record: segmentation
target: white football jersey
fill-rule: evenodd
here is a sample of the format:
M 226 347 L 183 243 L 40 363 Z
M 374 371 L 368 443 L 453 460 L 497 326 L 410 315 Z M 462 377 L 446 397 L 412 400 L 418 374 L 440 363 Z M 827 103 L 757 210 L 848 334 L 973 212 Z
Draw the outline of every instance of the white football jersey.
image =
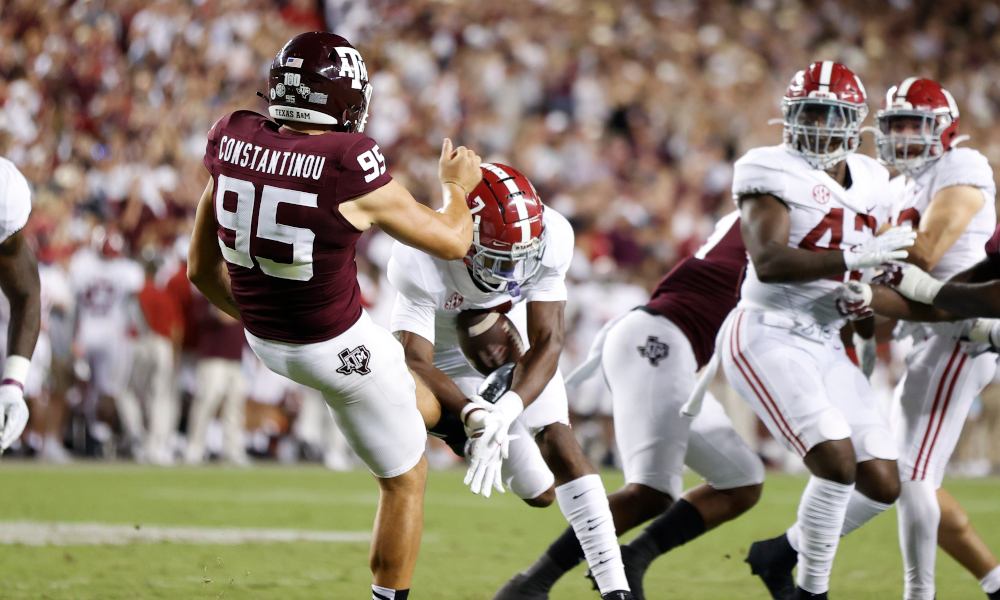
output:
M 104 259 L 88 248 L 83 248 L 73 256 L 69 269 L 70 281 L 78 302 L 78 341 L 85 347 L 102 347 L 107 344 L 116 343 L 127 334 L 130 320 L 126 305 L 127 300 L 142 289 L 145 283 L 145 274 L 137 262 L 126 258 Z
M 852 154 L 846 158 L 851 180 L 850 188 L 845 189 L 824 171 L 813 168 L 795 151 L 786 145 L 753 149 L 736 162 L 732 189 L 735 202 L 741 195 L 756 193 L 773 195 L 784 202 L 789 209 L 790 227 L 788 246 L 816 251 L 847 249 L 872 238 L 882 224 L 889 222 L 891 211 L 888 171 L 875 160 L 864 155 Z M 820 325 L 841 324 L 843 320 L 835 309 L 833 293 L 848 275 L 800 283 L 761 283 L 750 260 L 741 293 L 740 307 L 780 313 L 804 325 L 815 323 Z
M 919 226 L 919 222 L 935 195 L 944 188 L 961 185 L 979 188 L 984 197 L 984 206 L 973 217 L 965 231 L 945 253 L 939 262 L 929 273 L 938 279 L 945 280 L 985 259 L 985 244 L 993 234 L 996 227 L 995 186 L 993 172 L 985 156 L 970 148 L 953 148 L 915 177 L 898 176 L 891 181 L 894 194 L 893 220 L 895 224 L 912 223 L 914 230 Z
M 513 297 L 506 293 L 483 292 L 474 282 L 464 260 L 444 261 L 398 242 L 394 244 L 387 274 L 390 282 L 398 292 L 391 316 L 390 331 L 412 331 L 435 345 L 434 365 L 452 377 L 471 369 L 458 344 L 456 320 L 460 311 L 496 307 L 510 302 L 513 306 L 507 315 L 519 329 L 527 347 L 525 302 L 554 302 L 567 300 L 565 277 L 572 259 L 574 247 L 574 233 L 568 221 L 553 209 L 546 207 L 543 214 L 544 235 L 546 244 L 539 271 L 520 288 L 520 295 Z
M 27 222 L 31 208 L 31 191 L 26 179 L 12 162 L 0 156 L 0 243 L 24 227 Z

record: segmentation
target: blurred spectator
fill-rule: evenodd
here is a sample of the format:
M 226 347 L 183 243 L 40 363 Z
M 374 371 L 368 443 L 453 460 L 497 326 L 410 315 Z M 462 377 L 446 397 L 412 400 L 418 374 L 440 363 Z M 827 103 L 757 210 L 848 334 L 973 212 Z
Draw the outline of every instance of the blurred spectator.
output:
M 179 308 L 173 297 L 156 284 L 155 279 L 159 262 L 152 256 L 147 257 L 144 252 L 145 285 L 137 296 L 146 326 L 133 343 L 130 383 L 126 394 L 133 394 L 145 400 L 148 428 L 148 433 L 145 446 L 148 460 L 154 464 L 169 465 L 174 463 L 174 446 L 172 438 L 180 415 L 178 399 L 174 392 L 175 357 L 180 348 L 183 335 L 183 325 Z
M 246 426 L 246 383 L 242 365 L 243 347 L 246 343 L 242 324 L 210 304 L 206 298 L 196 291 L 192 293 L 192 315 L 200 333 L 197 347 L 196 392 L 189 415 L 188 426 L 188 443 L 185 460 L 189 464 L 198 464 L 205 459 L 206 439 L 209 423 L 220 409 L 223 431 L 223 459 L 238 465 L 248 464 L 245 446 L 244 433 Z

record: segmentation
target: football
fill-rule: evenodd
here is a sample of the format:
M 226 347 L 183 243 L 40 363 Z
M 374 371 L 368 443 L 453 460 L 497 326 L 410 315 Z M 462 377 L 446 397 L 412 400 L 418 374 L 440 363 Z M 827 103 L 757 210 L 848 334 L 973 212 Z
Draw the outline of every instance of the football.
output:
M 457 327 L 459 343 L 464 354 L 477 371 L 487 376 L 502 365 L 518 361 L 524 354 L 524 344 L 515 326 L 504 313 L 486 310 L 467 310 L 459 313 L 457 320 Z

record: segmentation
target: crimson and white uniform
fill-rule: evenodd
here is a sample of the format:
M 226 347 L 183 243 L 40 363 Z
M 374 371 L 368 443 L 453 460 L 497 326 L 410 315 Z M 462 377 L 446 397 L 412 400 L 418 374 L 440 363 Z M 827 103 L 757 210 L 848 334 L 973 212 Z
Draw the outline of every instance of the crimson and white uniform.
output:
M 724 327 L 722 363 L 729 381 L 786 448 L 804 457 L 818 443 L 851 437 L 859 463 L 873 459 L 896 460 L 898 453 L 874 393 L 861 371 L 847 358 L 838 332 L 845 322 L 835 308 L 833 293 L 843 281 L 842 277 L 797 283 L 761 283 L 750 261 L 742 288 L 742 299 Z M 851 153 L 846 159 L 852 183 L 846 190 L 823 171 L 811 167 L 799 154 L 785 144 L 751 150 L 734 165 L 733 200 L 748 193 L 772 194 L 788 206 L 790 223 L 789 246 L 816 251 L 850 248 L 872 237 L 888 218 L 889 179 L 887 170 L 869 157 Z
M 462 260 L 448 261 L 438 259 L 396 242 L 388 269 L 389 280 L 398 292 L 391 319 L 391 331 L 411 331 L 434 344 L 434 366 L 452 379 L 465 394 L 474 395 L 484 378 L 466 359 L 458 344 L 456 321 L 459 311 L 497 307 L 509 303 L 514 306 L 507 313 L 527 346 L 526 302 L 558 302 L 567 300 L 565 277 L 573 255 L 574 235 L 568 220 L 547 206 L 542 217 L 546 240 L 546 244 L 539 271 L 520 287 L 520 295 L 513 297 L 507 293 L 483 292 L 474 282 L 467 266 Z M 509 433 L 520 435 L 519 439 L 511 441 L 509 458 L 504 461 L 502 474 L 505 484 L 520 497 L 527 499 L 537 497 L 553 484 L 554 478 L 541 456 L 533 438 L 541 429 L 553 423 L 569 424 L 567 398 L 561 374 L 558 370 L 542 392 L 511 425 Z
M 960 340 L 970 320 L 930 324 L 901 324 L 900 332 L 913 335 L 915 343 L 906 358 L 907 372 L 896 387 L 890 421 L 900 449 L 899 471 L 903 481 L 933 481 L 937 489 L 941 486 L 947 464 L 958 440 L 973 400 L 992 379 L 996 371 L 997 355 L 981 352 L 983 348 Z M 915 177 L 898 176 L 892 180 L 893 191 L 897 192 L 894 219 L 897 224 L 911 222 L 915 230 L 937 192 L 952 186 L 970 186 L 980 189 L 985 205 L 973 217 L 966 229 L 929 273 L 938 279 L 946 280 L 982 261 L 986 256 L 985 245 L 996 228 L 995 187 L 992 170 L 983 154 L 968 148 L 953 148 Z
M 642 484 L 679 499 L 683 490 L 683 471 L 685 463 L 716 489 L 730 489 L 763 483 L 764 465 L 735 431 L 722 405 L 707 392 L 700 413 L 693 419 L 680 416 L 680 410 L 696 385 L 696 372 L 707 363 L 713 352 L 717 331 L 737 302 L 739 285 L 747 260 L 740 231 L 738 210 L 720 219 L 713 234 L 694 256 L 684 260 L 661 280 L 648 303 L 613 320 L 597 335 L 586 362 L 567 379 L 567 386 L 572 390 L 601 366 L 612 395 L 616 439 L 622 459 L 626 483 Z
M 22 229 L 26 225 L 31 209 L 31 192 L 28 182 L 12 162 L 0 156 L 0 243 L 6 241 L 9 237 Z M 6 340 L 7 326 L 9 318 L 8 305 L 4 297 L 0 309 L 0 336 Z M 0 346 L 0 358 L 6 359 L 7 345 L 3 342 Z

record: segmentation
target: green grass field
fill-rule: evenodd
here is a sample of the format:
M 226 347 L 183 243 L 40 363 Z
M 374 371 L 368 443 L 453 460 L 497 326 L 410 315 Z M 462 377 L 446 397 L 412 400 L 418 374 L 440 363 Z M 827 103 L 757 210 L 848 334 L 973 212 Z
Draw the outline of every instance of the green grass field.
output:
M 259 467 L 248 471 L 215 468 L 161 469 L 124 465 L 78 465 L 68 468 L 49 468 L 14 462 L 0 464 L 0 526 L 14 521 L 110 524 L 134 527 L 261 528 L 358 532 L 370 531 L 377 499 L 377 486 L 365 472 L 335 474 L 318 468 Z M 0 545 L 0 599 L 89 599 L 178 598 L 251 599 L 366 599 L 370 582 L 365 541 L 212 544 L 142 543 L 127 545 Z M 460 471 L 431 472 L 427 496 L 425 534 L 412 597 L 439 600 L 486 600 L 510 576 L 530 564 L 566 525 L 556 506 L 541 510 L 527 507 L 510 493 L 484 501 L 462 487 Z M 766 592 L 741 561 L 751 541 L 777 535 L 791 522 L 805 479 L 771 475 L 759 505 L 749 514 L 658 560 L 645 580 L 649 599 L 767 599 Z M 887 513 L 843 542 L 834 569 L 832 597 L 853 600 L 901 598 L 902 583 L 894 513 Z M 1000 550 L 1000 480 L 952 480 L 945 486 L 963 503 L 987 543 Z M 966 600 L 984 597 L 975 580 L 943 553 L 938 562 L 938 600 Z M 552 600 L 596 598 L 579 567 L 556 586 Z M 604 473 L 605 486 L 614 490 L 623 483 L 620 473 Z

